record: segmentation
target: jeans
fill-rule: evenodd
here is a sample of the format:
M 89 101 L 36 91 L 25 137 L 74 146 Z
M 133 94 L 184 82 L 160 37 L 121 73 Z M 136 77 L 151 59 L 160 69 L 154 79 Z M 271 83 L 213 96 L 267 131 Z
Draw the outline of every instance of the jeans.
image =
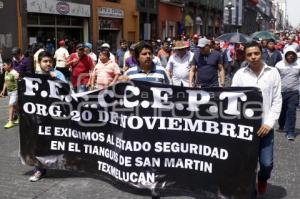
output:
M 258 173 L 258 180 L 262 181 L 266 181 L 270 178 L 272 169 L 273 169 L 273 154 L 274 136 L 274 130 L 272 129 L 266 136 L 261 139 L 259 149 L 259 159 L 260 169 Z
M 74 87 L 74 91 L 75 93 L 79 93 L 88 91 L 88 87 L 85 85 L 80 85 L 76 87 Z
M 299 102 L 299 92 L 297 91 L 292 91 L 288 92 L 282 92 L 282 108 L 279 120 L 278 119 L 279 127 L 280 128 L 284 128 L 285 132 L 286 130 L 288 134 L 294 134 L 295 130 L 296 116 L 296 109 Z

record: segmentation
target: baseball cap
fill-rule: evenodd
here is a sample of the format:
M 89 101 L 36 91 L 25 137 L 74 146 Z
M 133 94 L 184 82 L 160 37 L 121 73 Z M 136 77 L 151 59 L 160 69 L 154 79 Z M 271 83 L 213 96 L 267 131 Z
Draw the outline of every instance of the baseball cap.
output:
M 209 40 L 205 38 L 201 38 L 200 40 L 199 38 L 198 45 L 201 49 L 202 48 L 205 47 L 205 46 L 210 44 L 210 40 Z
M 59 42 L 59 46 L 64 46 L 65 45 L 65 41 L 64 40 L 60 40 Z
M 84 47 L 85 46 L 81 43 L 79 43 L 78 45 L 77 43 L 76 49 L 83 49 Z
M 87 42 L 86 44 L 85 42 L 85 47 L 91 49 L 92 49 L 92 44 Z
M 104 43 L 100 46 L 104 48 L 105 47 L 106 48 L 110 48 L 110 45 L 108 43 Z

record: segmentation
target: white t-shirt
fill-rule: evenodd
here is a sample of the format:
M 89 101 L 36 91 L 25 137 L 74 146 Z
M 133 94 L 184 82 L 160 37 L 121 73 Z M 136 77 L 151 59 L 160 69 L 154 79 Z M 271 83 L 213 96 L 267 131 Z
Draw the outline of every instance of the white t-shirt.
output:
M 69 53 L 65 47 L 62 47 L 58 48 L 55 52 L 54 57 L 56 60 L 56 67 L 59 68 L 64 68 L 66 65 L 67 58 L 69 57 Z
M 188 87 L 189 85 L 189 74 L 191 67 L 191 63 L 193 59 L 194 55 L 194 53 L 187 51 L 185 55 L 181 58 L 175 53 L 171 55 L 169 60 L 166 66 L 167 71 L 171 71 L 170 72 L 172 76 L 173 85 L 183 86 Z
M 90 56 L 94 63 L 95 65 L 97 62 L 97 57 L 95 53 L 91 52 L 88 54 Z

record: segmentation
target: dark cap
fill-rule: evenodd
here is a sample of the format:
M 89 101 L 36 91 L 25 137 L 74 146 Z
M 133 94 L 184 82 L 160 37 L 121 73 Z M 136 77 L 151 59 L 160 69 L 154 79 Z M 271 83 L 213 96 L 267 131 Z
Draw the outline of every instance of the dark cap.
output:
M 18 47 L 13 47 L 11 51 L 12 56 L 13 55 L 17 55 L 21 53 L 21 49 Z
M 76 49 L 84 49 L 85 47 L 82 43 L 78 43 L 80 44 L 77 44 Z

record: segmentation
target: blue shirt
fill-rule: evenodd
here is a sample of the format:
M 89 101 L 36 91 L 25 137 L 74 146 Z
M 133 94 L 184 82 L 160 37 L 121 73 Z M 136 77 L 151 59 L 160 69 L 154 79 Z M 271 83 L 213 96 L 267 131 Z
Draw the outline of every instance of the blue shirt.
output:
M 195 54 L 193 59 L 191 63 L 191 65 L 195 65 L 197 68 L 197 84 L 201 84 L 202 86 L 206 86 L 217 85 L 218 83 L 218 70 L 219 64 L 223 64 L 223 62 L 222 57 L 220 52 L 214 50 L 208 55 L 203 55 L 200 53 Z
M 125 50 L 121 49 L 118 49 L 116 54 L 118 62 L 118 64 L 120 68 L 123 68 L 124 62 L 124 55 L 126 51 L 126 48 Z
M 278 50 L 274 50 L 271 55 L 271 57 L 268 52 L 269 52 L 269 50 L 265 50 L 262 55 L 263 57 L 263 59 L 268 66 L 275 66 L 278 62 L 282 60 L 282 58 L 281 54 Z
M 170 80 L 165 69 L 161 66 L 157 66 L 153 64 L 153 66 L 150 72 L 149 73 L 145 73 L 145 71 L 141 68 L 138 66 L 133 67 L 126 71 L 125 76 L 126 74 L 129 78 L 129 79 L 142 81 L 153 82 L 159 83 L 170 84 Z

